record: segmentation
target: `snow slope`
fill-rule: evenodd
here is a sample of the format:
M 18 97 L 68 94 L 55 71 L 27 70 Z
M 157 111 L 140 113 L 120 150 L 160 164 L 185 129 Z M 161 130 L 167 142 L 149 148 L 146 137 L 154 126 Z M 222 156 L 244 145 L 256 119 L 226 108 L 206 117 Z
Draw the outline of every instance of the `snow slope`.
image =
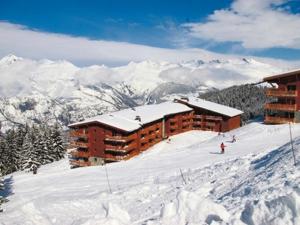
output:
M 293 165 L 291 149 L 289 142 L 289 130 L 288 125 L 268 126 L 260 123 L 254 122 L 243 127 L 219 136 L 215 132 L 193 131 L 172 137 L 170 141 L 161 142 L 142 154 L 128 161 L 110 164 L 105 167 L 97 167 L 70 169 L 66 159 L 44 166 L 34 175 L 22 172 L 18 172 L 6 177 L 7 185 L 11 184 L 11 193 L 8 203 L 4 205 L 4 213 L 0 215 L 0 225 L 23 224 L 82 224 L 89 225 L 142 224 L 153 225 L 220 224 L 279 225 L 300 224 L 300 180 L 299 163 L 296 168 Z M 300 124 L 292 125 L 297 159 L 300 163 Z M 224 155 L 219 154 L 219 146 L 222 141 L 227 145 Z M 105 168 L 107 168 L 112 194 L 111 194 L 106 179 Z M 238 142 L 230 143 L 232 134 L 236 136 Z

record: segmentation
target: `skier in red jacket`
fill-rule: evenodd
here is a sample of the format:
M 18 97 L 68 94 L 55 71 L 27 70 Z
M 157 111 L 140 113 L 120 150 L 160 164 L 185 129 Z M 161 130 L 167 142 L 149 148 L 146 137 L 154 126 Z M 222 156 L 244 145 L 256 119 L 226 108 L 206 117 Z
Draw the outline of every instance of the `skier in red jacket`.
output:
M 225 150 L 225 146 L 226 147 L 223 142 L 222 142 L 220 146 L 221 150 L 221 154 L 224 154 Z

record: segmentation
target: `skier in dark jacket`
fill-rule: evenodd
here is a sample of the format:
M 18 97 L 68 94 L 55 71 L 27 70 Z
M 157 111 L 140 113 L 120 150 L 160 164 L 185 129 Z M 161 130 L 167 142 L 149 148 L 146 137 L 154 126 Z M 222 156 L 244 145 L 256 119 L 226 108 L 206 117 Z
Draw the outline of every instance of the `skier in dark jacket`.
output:
M 226 147 L 223 142 L 222 142 L 220 146 L 221 150 L 221 154 L 224 154 L 225 150 L 225 146 Z

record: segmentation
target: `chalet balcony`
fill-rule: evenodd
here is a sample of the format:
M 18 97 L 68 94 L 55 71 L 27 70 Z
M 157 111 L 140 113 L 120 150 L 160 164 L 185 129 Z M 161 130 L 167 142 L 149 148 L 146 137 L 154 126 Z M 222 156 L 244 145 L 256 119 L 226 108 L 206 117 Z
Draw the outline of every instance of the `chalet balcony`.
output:
M 192 124 L 192 122 L 190 121 L 186 121 L 182 123 L 182 126 L 188 126 Z
M 195 121 L 194 120 L 193 125 L 202 125 L 203 124 L 202 121 Z
M 77 151 L 74 151 L 70 152 L 70 154 L 72 157 L 79 158 L 86 158 L 90 157 L 90 153 L 89 152 L 81 151 L 75 150 Z
M 266 90 L 266 94 L 267 96 L 276 97 L 297 97 L 297 91 L 287 90 L 282 90 L 275 88 L 271 88 Z
M 137 134 L 131 134 L 133 135 L 125 136 L 116 136 L 106 135 L 105 137 L 105 141 L 119 142 L 123 142 L 125 143 L 130 141 L 136 138 L 137 138 Z
M 292 123 L 294 122 L 294 118 L 277 117 L 275 116 L 265 116 L 264 122 L 270 124 L 282 124 L 291 122 Z
M 149 134 L 149 139 L 155 139 L 156 137 L 156 133 L 154 131 L 153 133 Z
M 205 116 L 205 120 L 209 120 L 218 121 L 222 121 L 222 117 L 218 116 L 207 116 L 209 115 Z
M 216 123 L 210 122 L 205 122 L 205 126 L 208 127 L 215 127 L 216 125 Z
M 107 162 L 116 162 L 128 159 L 130 158 L 130 155 L 126 155 L 122 156 L 106 156 L 104 160 Z
M 169 120 L 171 124 L 172 123 L 177 123 L 178 119 L 174 118 L 173 118 Z
M 107 145 L 109 144 L 105 145 L 105 151 L 117 152 L 126 153 L 136 148 L 137 147 L 136 143 L 131 143 L 131 144 L 123 146 Z
M 89 146 L 89 144 L 85 142 L 75 141 L 71 141 L 70 144 L 71 146 L 75 147 L 88 148 Z
M 72 130 L 69 132 L 69 136 L 71 137 L 82 138 L 87 139 L 87 133 L 82 132 L 84 131 L 76 130 Z
M 183 115 L 182 120 L 189 120 L 193 118 L 193 115 L 188 115 L 190 116 L 184 116 Z
M 288 111 L 296 111 L 296 104 L 288 104 L 272 103 L 266 103 L 265 105 L 265 109 L 273 110 Z
M 70 164 L 74 166 L 84 167 L 85 166 L 91 166 L 91 163 L 89 161 L 85 162 L 87 161 L 77 160 L 70 160 Z
M 218 116 L 203 115 L 194 115 L 194 119 L 197 119 L 201 120 L 199 119 L 209 120 L 218 121 L 222 121 L 222 117 Z
M 172 124 L 170 124 L 170 129 L 178 129 L 178 124 L 176 123 Z

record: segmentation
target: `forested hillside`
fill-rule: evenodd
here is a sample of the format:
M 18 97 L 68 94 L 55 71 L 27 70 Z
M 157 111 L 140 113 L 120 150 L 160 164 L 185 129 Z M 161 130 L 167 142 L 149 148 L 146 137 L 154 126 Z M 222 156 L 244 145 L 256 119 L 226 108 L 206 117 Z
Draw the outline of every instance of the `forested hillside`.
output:
M 264 114 L 264 109 L 263 105 L 267 100 L 265 93 L 265 87 L 249 84 L 244 85 L 234 86 L 222 90 L 218 90 L 210 91 L 206 93 L 198 95 L 199 97 L 211 101 L 222 104 L 242 110 L 244 113 L 242 117 L 243 124 L 249 120 L 254 119 L 258 117 L 262 117 Z

